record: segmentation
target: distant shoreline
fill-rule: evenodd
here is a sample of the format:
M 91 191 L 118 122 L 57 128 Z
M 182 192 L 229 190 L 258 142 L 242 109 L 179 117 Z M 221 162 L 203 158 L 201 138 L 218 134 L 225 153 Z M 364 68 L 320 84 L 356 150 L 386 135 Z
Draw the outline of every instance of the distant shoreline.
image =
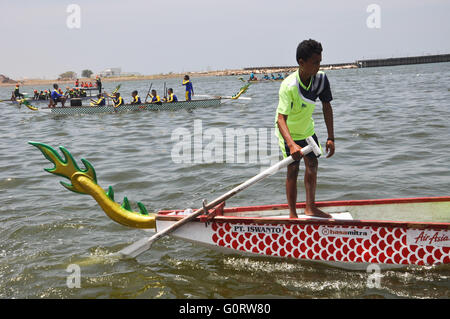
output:
M 178 78 L 182 79 L 187 74 L 192 77 L 221 76 L 226 76 L 249 75 L 253 70 L 241 69 L 222 70 L 199 72 L 172 73 L 166 74 L 133 76 L 105 77 L 101 78 L 102 82 L 121 82 L 128 81 L 151 80 L 161 79 Z M 43 79 L 26 79 L 8 83 L 0 83 L 1 87 L 15 86 L 18 82 L 22 86 L 28 86 L 51 85 L 54 83 L 61 85 L 68 84 L 74 84 L 75 80 L 73 79 L 66 80 L 50 79 L 49 80 Z M 299 67 L 279 67 L 275 68 L 271 67 L 254 69 L 255 74 L 272 73 L 282 73 L 295 71 Z M 332 67 L 327 66 L 321 69 L 329 70 L 330 69 L 340 69 L 357 68 L 357 66 L 352 64 L 348 64 L 340 66 Z M 95 83 L 95 78 L 78 78 L 80 82 L 90 82 Z
M 137 80 L 152 80 L 156 79 L 179 78 L 183 78 L 184 75 L 187 74 L 194 76 L 214 76 L 216 72 L 187 72 L 189 73 L 177 74 L 163 74 L 151 75 L 129 76 L 107 77 L 101 77 L 102 82 L 134 81 Z M 74 84 L 76 79 L 69 79 L 65 80 L 55 79 L 27 79 L 25 80 L 20 80 L 13 83 L 0 83 L 0 86 L 14 86 L 18 83 L 23 86 L 44 85 L 50 85 L 54 83 L 61 84 Z M 79 82 L 90 82 L 95 83 L 95 78 L 83 78 L 79 77 Z
M 131 76 L 109 77 L 102 78 L 102 82 L 117 82 L 143 80 L 149 80 L 175 78 L 183 78 L 184 75 L 187 74 L 193 77 L 212 76 L 225 76 L 248 75 L 252 72 L 259 74 L 281 73 L 292 72 L 296 70 L 299 66 L 277 66 L 269 67 L 248 67 L 241 69 L 234 69 L 218 71 L 193 72 L 160 74 L 154 75 Z M 450 62 L 450 54 L 441 54 L 439 55 L 418 56 L 408 57 L 403 57 L 383 59 L 359 60 L 351 63 L 329 64 L 320 66 L 322 70 L 334 70 L 371 67 L 390 66 L 412 64 L 434 63 L 445 62 Z M 52 79 L 48 80 L 40 79 L 29 79 L 17 81 L 10 79 L 5 76 L 0 74 L 0 81 L 2 77 L 5 81 L 0 83 L 1 87 L 15 86 L 18 83 L 23 86 L 29 86 L 50 85 L 54 83 L 65 84 L 74 83 L 75 79 L 64 80 Z M 95 82 L 95 78 L 79 78 L 80 82 Z

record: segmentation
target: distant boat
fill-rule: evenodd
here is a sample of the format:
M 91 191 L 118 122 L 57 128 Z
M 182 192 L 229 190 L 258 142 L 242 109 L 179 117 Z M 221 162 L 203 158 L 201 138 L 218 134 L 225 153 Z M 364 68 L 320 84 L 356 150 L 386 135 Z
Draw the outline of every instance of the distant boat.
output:
M 168 110 L 171 111 L 185 109 L 190 109 L 217 106 L 221 105 L 221 98 L 213 98 L 209 99 L 201 99 L 188 101 L 168 102 L 155 103 L 131 104 L 124 104 L 118 107 L 115 107 L 111 105 L 99 106 L 78 106 L 56 107 L 50 108 L 48 107 L 39 109 L 40 111 L 57 115 L 93 114 L 104 113 L 112 113 L 136 111 L 164 111 Z
M 238 78 L 238 79 L 244 82 L 251 83 L 260 83 L 277 82 L 282 81 L 285 79 L 263 79 L 265 78 L 259 79 L 255 79 L 251 80 L 249 79 L 245 80 L 241 77 Z

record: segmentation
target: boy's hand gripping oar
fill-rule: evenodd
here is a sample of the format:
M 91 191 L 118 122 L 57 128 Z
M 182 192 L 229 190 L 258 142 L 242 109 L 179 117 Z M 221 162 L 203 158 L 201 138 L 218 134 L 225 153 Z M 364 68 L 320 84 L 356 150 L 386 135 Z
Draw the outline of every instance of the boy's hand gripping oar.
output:
M 124 258 L 133 258 L 148 250 L 155 241 L 172 232 L 202 214 L 207 210 L 211 209 L 243 190 L 268 176 L 272 175 L 283 168 L 294 162 L 294 160 L 291 155 L 283 160 L 243 183 L 234 188 L 225 194 L 217 198 L 210 203 L 199 209 L 160 232 L 158 232 L 154 235 L 148 238 L 144 238 L 125 248 L 119 251 L 119 255 Z M 301 149 L 302 155 L 305 155 L 312 151 L 317 155 L 321 153 L 320 149 L 312 137 L 308 137 L 306 140 L 309 145 Z

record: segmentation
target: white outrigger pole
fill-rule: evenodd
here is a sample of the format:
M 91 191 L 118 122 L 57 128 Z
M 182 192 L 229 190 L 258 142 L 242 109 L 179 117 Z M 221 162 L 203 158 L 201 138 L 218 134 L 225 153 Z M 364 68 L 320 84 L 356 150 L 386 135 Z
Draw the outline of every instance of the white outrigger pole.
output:
M 263 179 L 278 172 L 281 169 L 286 167 L 295 160 L 290 156 L 274 165 L 248 180 L 234 188 L 228 192 L 212 201 L 212 202 L 199 209 L 160 232 L 158 232 L 154 235 L 148 238 L 144 238 L 126 247 L 118 252 L 119 256 L 123 258 L 134 258 L 151 248 L 152 244 L 159 239 L 187 223 L 193 219 L 203 214 L 241 191 Z M 308 137 L 306 140 L 308 144 L 307 146 L 301 149 L 302 155 L 306 155 L 312 151 L 317 155 L 321 153 L 320 149 L 312 137 Z

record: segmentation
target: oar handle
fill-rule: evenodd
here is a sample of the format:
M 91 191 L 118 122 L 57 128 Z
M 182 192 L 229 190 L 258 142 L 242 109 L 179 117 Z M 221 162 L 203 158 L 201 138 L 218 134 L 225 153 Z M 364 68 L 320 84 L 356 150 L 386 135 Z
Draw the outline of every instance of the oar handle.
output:
M 241 184 L 237 186 L 225 194 L 215 200 L 206 206 L 208 209 L 212 208 L 217 205 L 234 195 L 243 190 L 263 179 L 269 176 L 274 174 L 281 169 L 286 167 L 294 161 L 291 155 L 283 160 L 272 166 L 255 176 Z M 208 206 L 213 206 L 209 208 Z

